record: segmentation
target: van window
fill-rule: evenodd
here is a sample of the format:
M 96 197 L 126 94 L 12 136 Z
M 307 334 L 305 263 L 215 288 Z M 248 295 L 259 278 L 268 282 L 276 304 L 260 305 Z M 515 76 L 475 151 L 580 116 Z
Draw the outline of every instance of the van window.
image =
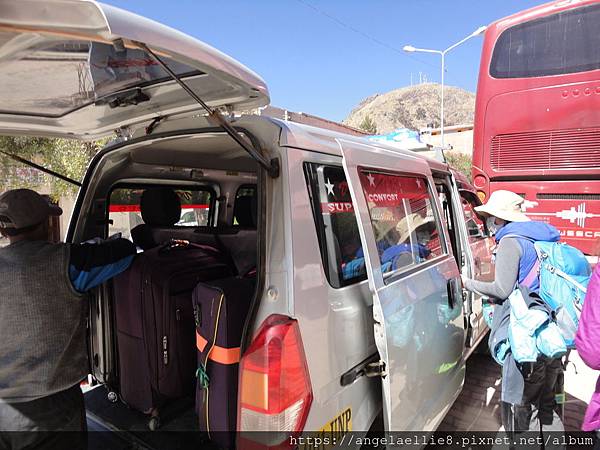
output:
M 305 173 L 315 221 L 324 269 L 328 280 L 332 286 L 337 288 L 349 285 L 366 279 L 366 270 L 357 223 L 344 171 L 341 167 L 309 163 L 305 163 Z
M 445 245 L 440 237 L 440 223 L 434 212 L 432 196 L 425 178 L 400 175 L 394 175 L 361 169 L 359 175 L 364 194 L 366 198 L 383 274 L 389 273 L 421 264 L 446 253 Z
M 475 195 L 465 192 L 461 192 L 461 199 L 465 220 L 467 227 L 468 237 L 471 244 L 483 239 L 487 238 L 487 235 L 484 221 L 476 213 L 474 208 L 478 206 Z
M 434 181 L 438 194 L 438 198 L 440 202 L 443 220 L 447 228 L 451 246 L 454 257 L 459 267 L 462 265 L 460 241 L 460 235 L 456 224 L 457 218 L 455 214 L 451 198 L 452 198 L 447 175 L 442 175 L 442 179 L 434 174 Z
M 256 217 L 253 217 L 253 208 L 256 209 L 256 185 L 243 185 L 238 188 L 235 199 L 233 213 L 233 226 L 246 226 L 255 227 Z
M 139 225 L 144 223 L 141 215 L 140 204 L 141 195 L 146 187 L 128 187 L 126 188 L 117 188 L 112 191 L 110 195 L 109 208 L 109 236 L 116 233 L 122 233 L 123 237 L 130 239 L 130 230 Z M 213 195 L 211 191 L 194 189 L 178 189 L 174 191 L 178 194 L 181 204 L 181 216 L 180 221 L 175 225 L 180 226 L 205 226 L 209 224 Z

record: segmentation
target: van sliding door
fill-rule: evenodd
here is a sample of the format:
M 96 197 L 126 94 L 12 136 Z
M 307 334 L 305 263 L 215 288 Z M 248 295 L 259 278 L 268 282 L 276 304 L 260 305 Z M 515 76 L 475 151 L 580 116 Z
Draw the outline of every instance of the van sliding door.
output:
M 494 271 L 492 260 L 492 249 L 494 245 L 493 239 L 489 235 L 484 220 L 476 213 L 475 208 L 481 204 L 475 193 L 461 190 L 460 195 L 461 204 L 464 217 L 466 242 L 469 244 L 465 247 L 469 269 L 465 274 L 471 278 L 486 281 L 493 281 Z M 467 347 L 475 347 L 488 331 L 488 327 L 483 316 L 483 297 L 479 294 L 468 291 L 469 307 L 469 321 L 471 329 L 468 335 Z
M 381 362 L 385 369 L 382 379 L 383 413 L 386 430 L 435 430 L 460 391 L 464 378 L 462 355 L 464 343 L 464 320 L 462 314 L 462 300 L 457 298 L 456 289 L 460 282 L 460 273 L 451 249 L 439 202 L 428 164 L 422 159 L 373 146 L 339 139 L 343 155 L 343 164 L 356 214 L 370 289 L 373 299 L 374 333 Z

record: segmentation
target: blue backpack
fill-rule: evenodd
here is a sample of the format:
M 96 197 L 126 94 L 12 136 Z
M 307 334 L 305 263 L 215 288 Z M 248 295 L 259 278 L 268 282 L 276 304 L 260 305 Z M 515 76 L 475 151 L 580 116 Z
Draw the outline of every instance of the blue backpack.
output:
M 538 256 L 539 266 L 540 288 L 539 295 L 556 313 L 556 321 L 567 348 L 575 348 L 575 337 L 583 304 L 591 274 L 591 268 L 587 260 L 581 251 L 563 242 L 554 242 L 536 241 L 534 246 Z
M 540 297 L 554 310 L 556 321 L 567 348 L 571 349 L 575 348 L 575 337 L 583 304 L 591 274 L 591 267 L 583 253 L 577 249 L 563 242 L 536 241 L 530 238 L 516 234 L 509 234 L 502 238 L 513 237 L 527 240 L 533 243 L 538 257 L 536 263 L 522 283 L 528 287 L 533 277 L 539 277 L 540 286 L 539 291 Z

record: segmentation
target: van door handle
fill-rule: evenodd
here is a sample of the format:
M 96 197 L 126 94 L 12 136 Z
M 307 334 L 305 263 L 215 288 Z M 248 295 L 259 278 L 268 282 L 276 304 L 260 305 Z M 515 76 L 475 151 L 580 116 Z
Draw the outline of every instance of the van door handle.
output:
M 447 283 L 448 306 L 452 309 L 456 306 L 458 301 L 462 301 L 462 283 L 460 277 L 454 277 L 456 278 L 449 279 Z
M 448 305 L 452 310 L 454 307 L 454 280 L 456 279 L 449 279 L 447 283 L 447 289 Z

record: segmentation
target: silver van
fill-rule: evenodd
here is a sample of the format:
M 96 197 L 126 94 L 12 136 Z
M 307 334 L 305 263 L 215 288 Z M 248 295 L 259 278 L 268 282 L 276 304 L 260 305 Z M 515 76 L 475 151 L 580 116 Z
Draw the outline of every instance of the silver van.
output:
M 114 134 L 118 136 L 91 161 L 78 196 L 66 241 L 73 242 L 123 233 L 140 222 L 135 197 L 148 186 L 168 186 L 189 196 L 178 230 L 155 228 L 157 236 L 191 236 L 199 242 L 209 242 L 224 228 L 233 229 L 248 218 L 236 212 L 249 196 L 257 207 L 248 226 L 221 239 L 237 266 L 256 269 L 257 282 L 244 328 L 239 376 L 238 425 L 239 431 L 272 431 L 283 440 L 290 433 L 304 431 L 343 434 L 351 430 L 368 431 L 381 416 L 385 430 L 435 430 L 463 387 L 466 358 L 486 333 L 480 299 L 462 290 L 461 273 L 483 279 L 492 275 L 490 241 L 485 226 L 472 208 L 480 203 L 473 189 L 444 163 L 348 135 L 262 116 L 236 114 L 269 104 L 269 89 L 260 77 L 236 61 L 205 44 L 165 26 L 114 7 L 90 1 L 58 0 L 0 0 L 0 133 L 93 139 Z M 89 306 L 89 367 L 95 381 L 106 386 L 102 401 L 118 403 L 119 378 L 112 285 L 108 283 L 95 292 Z M 286 351 L 245 364 L 249 356 L 263 353 L 278 331 L 269 330 L 275 318 L 293 332 L 286 342 Z M 110 407 L 89 412 L 89 418 L 118 429 Z M 263 361 L 257 376 L 256 361 Z

